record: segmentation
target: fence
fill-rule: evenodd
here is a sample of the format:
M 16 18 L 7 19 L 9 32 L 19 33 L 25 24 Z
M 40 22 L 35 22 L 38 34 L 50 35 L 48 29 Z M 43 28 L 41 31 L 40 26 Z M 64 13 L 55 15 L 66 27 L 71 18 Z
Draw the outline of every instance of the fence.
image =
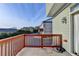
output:
M 62 35 L 60 34 L 21 34 L 23 35 L 19 35 L 12 37 L 0 40 L 0 56 L 15 56 L 22 48 L 27 47 L 42 47 L 40 48 L 47 47 L 61 47 L 62 43 L 62 42 L 61 38 L 62 40 Z

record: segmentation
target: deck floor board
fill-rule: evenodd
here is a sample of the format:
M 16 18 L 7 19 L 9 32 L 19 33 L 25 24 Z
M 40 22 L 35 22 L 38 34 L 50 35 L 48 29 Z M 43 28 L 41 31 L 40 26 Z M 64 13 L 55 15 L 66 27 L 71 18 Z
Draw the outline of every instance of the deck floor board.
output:
M 22 49 L 16 56 L 72 56 L 67 52 L 60 53 L 56 51 L 55 51 L 50 48 L 36 48 L 30 47 L 26 47 Z

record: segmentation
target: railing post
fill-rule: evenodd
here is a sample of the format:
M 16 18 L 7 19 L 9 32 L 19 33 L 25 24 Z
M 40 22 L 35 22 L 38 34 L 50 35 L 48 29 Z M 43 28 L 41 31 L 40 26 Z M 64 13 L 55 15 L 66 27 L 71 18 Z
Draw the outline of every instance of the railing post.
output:
M 11 42 L 11 56 L 13 56 L 13 48 L 12 39 Z
M 43 48 L 43 36 L 41 36 L 41 48 Z
M 62 47 L 62 35 L 60 35 L 60 47 Z
M 3 44 L 1 42 L 1 56 L 3 56 Z
M 24 48 L 25 46 L 25 37 L 26 35 L 24 33 Z

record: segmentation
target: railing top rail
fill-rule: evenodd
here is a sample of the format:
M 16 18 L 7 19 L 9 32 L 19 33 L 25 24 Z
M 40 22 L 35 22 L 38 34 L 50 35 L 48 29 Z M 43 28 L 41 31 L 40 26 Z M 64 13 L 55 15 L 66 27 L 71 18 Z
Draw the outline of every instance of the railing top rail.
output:
M 14 37 L 5 38 L 0 40 L 0 43 L 5 42 L 11 40 L 12 40 L 19 37 L 24 35 L 27 36 L 63 36 L 60 34 L 20 34 L 22 35 L 12 36 Z
M 25 35 L 23 34 L 15 36 L 2 39 L 0 39 L 0 43 L 5 42 L 11 40 L 12 40 L 19 37 Z
M 62 36 L 62 34 L 24 34 L 27 36 Z

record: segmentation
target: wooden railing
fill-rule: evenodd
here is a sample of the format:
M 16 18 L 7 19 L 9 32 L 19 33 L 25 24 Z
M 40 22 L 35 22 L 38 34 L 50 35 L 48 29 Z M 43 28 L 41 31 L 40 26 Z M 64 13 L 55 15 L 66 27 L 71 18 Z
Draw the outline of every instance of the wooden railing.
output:
M 0 42 L 0 56 L 15 56 L 22 48 L 27 47 L 42 47 L 40 48 L 47 47 L 61 47 L 62 45 L 62 35 L 60 34 L 21 34 L 23 35 L 19 35 L 12 37 L 4 39 L 1 39 Z
M 25 46 L 28 47 L 58 47 L 62 46 L 62 35 L 60 34 L 26 34 L 25 37 Z
M 22 35 L 20 35 L 8 38 L 0 40 L 0 55 L 3 56 L 15 56 L 23 47 L 24 49 L 24 34 Z

